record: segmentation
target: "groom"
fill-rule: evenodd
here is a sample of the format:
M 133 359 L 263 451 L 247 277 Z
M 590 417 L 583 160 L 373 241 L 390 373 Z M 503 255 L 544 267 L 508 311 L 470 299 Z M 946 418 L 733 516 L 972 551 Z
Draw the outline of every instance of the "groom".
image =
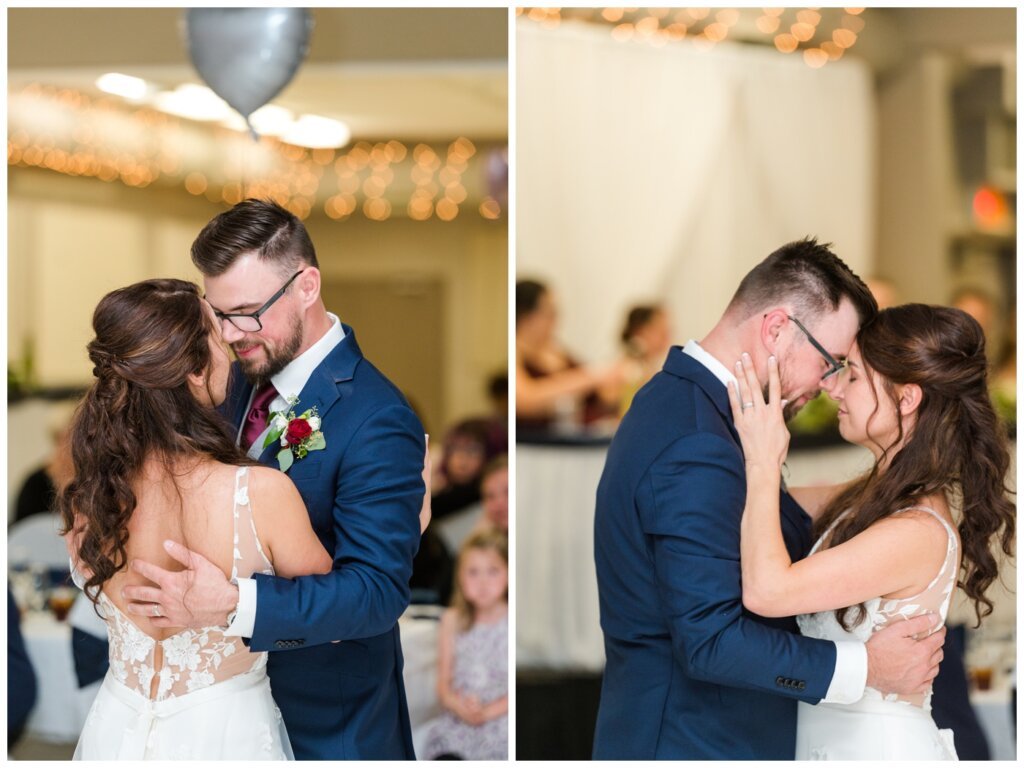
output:
M 597 494 L 595 552 L 606 660 L 593 754 L 596 759 L 794 759 L 797 701 L 850 703 L 861 698 L 866 684 L 881 691 L 909 694 L 928 684 L 937 670 L 944 630 L 918 642 L 910 635 L 930 629 L 934 617 L 922 616 L 875 633 L 869 643 L 824 641 L 800 636 L 794 618 L 768 619 L 743 610 L 740 574 L 740 523 L 746 495 L 743 455 L 733 424 L 726 385 L 742 352 L 749 352 L 763 381 L 769 354 L 778 358 L 787 419 L 825 388 L 853 342 L 859 326 L 878 312 L 876 303 L 863 282 L 825 246 L 806 239 L 788 244 L 771 254 L 744 278 L 722 318 L 703 341 L 672 348 L 662 371 L 636 395 L 611 444 Z M 792 559 L 804 558 L 812 543 L 810 519 L 784 489 L 781 494 L 782 528 Z
M 226 634 L 246 637 L 253 652 L 270 651 L 267 671 L 297 759 L 415 759 L 402 675 L 403 659 L 397 620 L 408 604 L 413 559 L 419 543 L 425 444 L 422 426 L 401 393 L 361 353 L 352 329 L 327 312 L 320 296 L 321 278 L 314 249 L 302 221 L 276 204 L 249 199 L 216 217 L 203 229 L 192 246 L 192 260 L 203 274 L 207 300 L 221 322 L 223 337 L 237 355 L 232 382 L 224 407 L 250 456 L 277 468 L 278 443 L 264 449 L 269 413 L 289 411 L 288 397 L 298 397 L 295 414 L 316 406 L 327 446 L 295 460 L 287 472 L 302 496 L 320 541 L 334 557 L 334 570 L 328 574 L 287 579 L 257 574 L 232 585 L 218 568 L 175 542 L 167 550 L 188 568 L 175 574 L 137 560 L 132 566 L 161 588 L 125 588 L 131 612 L 154 616 L 154 602 L 163 618 L 152 621 L 161 626 L 226 626 Z

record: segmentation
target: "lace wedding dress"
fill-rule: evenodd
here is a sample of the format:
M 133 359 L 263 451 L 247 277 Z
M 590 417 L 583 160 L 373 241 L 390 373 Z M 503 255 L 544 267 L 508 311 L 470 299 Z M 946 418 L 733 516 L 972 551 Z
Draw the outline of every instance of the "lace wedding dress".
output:
M 911 697 L 899 697 L 895 694 L 887 695 L 868 687 L 861 701 L 848 705 L 799 703 L 796 760 L 957 760 L 950 729 L 939 730 L 932 719 L 930 711 L 931 692 Z M 913 509 L 929 513 L 943 525 L 948 537 L 947 553 L 939 572 L 924 591 L 912 597 L 893 599 L 874 598 L 865 603 L 866 618 L 848 632 L 837 621 L 834 611 L 825 611 L 796 617 L 802 634 L 806 636 L 836 641 L 853 639 L 867 641 L 872 633 L 892 623 L 928 612 L 938 614 L 945 621 L 958 570 L 958 544 L 953 529 L 938 513 L 926 507 L 910 507 L 895 514 Z M 810 550 L 815 552 L 831 529 Z
M 206 759 L 273 760 L 294 759 L 282 718 L 272 698 L 266 670 L 267 653 L 251 653 L 239 637 L 226 637 L 218 627 L 182 631 L 159 642 L 143 632 L 101 591 L 98 606 L 108 625 L 110 667 L 88 716 L 73 759 L 80 760 L 145 759 Z M 274 574 L 257 537 L 248 496 L 248 468 L 242 467 L 236 472 L 234 502 L 234 545 L 232 579 L 258 572 Z

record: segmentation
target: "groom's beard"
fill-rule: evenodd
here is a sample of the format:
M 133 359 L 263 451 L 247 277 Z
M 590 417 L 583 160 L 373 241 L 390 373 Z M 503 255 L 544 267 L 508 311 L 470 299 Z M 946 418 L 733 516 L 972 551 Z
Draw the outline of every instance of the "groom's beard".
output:
M 258 338 L 244 340 L 235 344 L 245 347 L 250 346 L 254 343 L 262 347 L 267 357 L 262 361 L 255 361 L 237 357 L 241 369 L 247 380 L 257 389 L 281 371 L 294 360 L 301 345 L 303 334 L 302 318 L 297 318 L 290 335 L 285 340 L 280 347 L 273 349 L 265 342 Z
M 820 394 L 820 390 L 813 393 L 809 393 L 803 396 L 793 398 L 782 408 L 783 417 L 785 422 L 790 421 L 799 411 L 805 405 L 815 398 Z M 780 366 L 780 391 L 786 393 L 788 383 L 786 379 L 784 367 Z M 766 404 L 769 400 L 769 388 L 766 384 L 762 390 L 763 397 Z M 808 402 L 798 406 L 796 402 L 806 396 Z
M 796 407 L 795 403 L 787 403 L 782 410 L 784 421 L 787 422 L 793 418 L 803 406 Z M 763 396 L 766 403 L 769 398 L 769 391 L 767 386 L 763 388 Z

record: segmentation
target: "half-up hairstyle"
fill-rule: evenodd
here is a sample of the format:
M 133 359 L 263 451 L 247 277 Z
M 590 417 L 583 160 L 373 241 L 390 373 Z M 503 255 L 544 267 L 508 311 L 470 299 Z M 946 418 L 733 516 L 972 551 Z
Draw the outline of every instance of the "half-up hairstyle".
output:
M 236 446 L 226 422 L 213 408 L 197 401 L 189 387 L 187 375 L 209 372 L 211 364 L 209 338 L 213 327 L 195 284 L 179 280 L 161 279 L 145 281 L 111 292 L 100 301 L 92 318 L 96 337 L 87 346 L 95 380 L 77 409 L 69 434 L 74 476 L 58 495 L 57 505 L 65 533 L 75 532 L 79 560 L 90 574 L 84 591 L 95 604 L 101 586 L 127 565 L 128 523 L 138 502 L 132 488 L 148 458 L 159 458 L 173 478 L 176 459 L 204 457 L 230 465 L 254 464 Z
M 896 385 L 913 383 L 921 387 L 922 397 L 913 429 L 907 434 L 901 417 L 894 446 L 879 446 L 883 453 L 869 472 L 846 487 L 825 509 L 816 526 L 819 536 L 847 509 L 854 510 L 837 523 L 826 545 L 834 546 L 848 540 L 898 510 L 918 504 L 924 497 L 943 492 L 958 511 L 962 556 L 958 584 L 974 603 L 978 622 L 992 611 L 992 601 L 984 594 L 999 572 L 992 545 L 997 541 L 1004 555 L 1013 556 L 1015 529 L 1015 505 L 1009 499 L 1005 482 L 1010 460 L 1005 427 L 997 417 L 988 393 L 984 334 L 979 324 L 965 312 L 946 307 L 909 304 L 883 310 L 860 329 L 857 339 L 866 375 L 873 371 L 881 375 L 882 387 L 899 414 Z M 836 611 L 837 618 L 846 630 L 864 619 L 864 604 Z M 883 472 L 879 468 L 890 455 L 892 460 Z M 893 454 L 892 449 L 902 443 L 906 434 L 906 443 Z

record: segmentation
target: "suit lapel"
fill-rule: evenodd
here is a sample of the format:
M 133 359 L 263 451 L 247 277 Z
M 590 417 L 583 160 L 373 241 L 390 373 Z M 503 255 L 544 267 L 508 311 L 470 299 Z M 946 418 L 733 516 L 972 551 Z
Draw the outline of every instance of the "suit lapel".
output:
M 345 336 L 314 371 L 299 394 L 299 401 L 295 409 L 297 415 L 315 406 L 322 421 L 331 408 L 347 395 L 346 388 L 340 388 L 338 384 L 352 379 L 357 365 L 362 358 L 362 353 L 357 343 L 353 329 L 342 323 Z M 276 455 L 281 449 L 279 443 L 274 443 L 264 449 L 259 459 L 261 463 L 274 465 Z
M 246 408 L 252 392 L 252 386 L 242 373 L 239 365 L 236 361 L 231 367 L 230 382 L 227 396 L 224 402 L 218 409 L 224 417 L 232 425 L 236 438 L 245 417 Z
M 739 437 L 734 428 L 727 390 L 725 386 L 708 368 L 691 356 L 685 353 L 681 347 L 676 346 L 672 348 L 663 367 L 664 371 L 678 377 L 692 382 L 706 394 L 722 417 L 734 439 L 739 443 Z
M 706 394 L 722 417 L 737 445 L 742 449 L 741 441 L 735 427 L 726 387 L 713 373 L 697 360 L 683 351 L 681 347 L 673 347 L 664 366 L 664 371 L 692 382 Z M 788 520 L 801 531 L 809 530 L 811 519 L 800 505 L 784 490 L 780 500 L 781 514 L 783 518 Z

